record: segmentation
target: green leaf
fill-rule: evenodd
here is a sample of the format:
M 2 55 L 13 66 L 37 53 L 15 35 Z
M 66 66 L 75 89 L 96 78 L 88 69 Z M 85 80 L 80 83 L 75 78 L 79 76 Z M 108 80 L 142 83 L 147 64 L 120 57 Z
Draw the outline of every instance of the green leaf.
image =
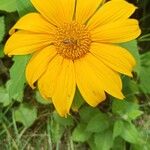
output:
M 150 72 L 150 52 L 146 53 L 141 56 L 141 60 L 142 64 L 140 75 L 140 81 L 139 86 L 142 91 L 146 94 L 150 94 L 150 86 L 149 88 L 150 82 L 150 76 L 149 78 Z
M 111 146 L 112 148 L 113 142 L 113 138 L 111 129 L 110 129 L 106 131 L 103 131 L 105 132 L 95 134 L 95 142 L 97 149 L 102 150 L 110 150 Z
M 4 87 L 0 87 L 0 103 L 2 103 L 4 107 L 8 106 L 11 102 L 11 99 L 10 101 L 9 95 L 7 91 Z
M 9 86 L 8 91 L 11 99 L 14 99 L 18 101 L 22 101 L 24 89 L 24 85 L 26 81 L 25 76 L 25 71 L 26 65 L 30 57 L 31 56 L 25 55 L 27 56 L 15 56 L 13 60 L 14 60 L 14 63 L 11 69 L 10 70 L 10 80 L 7 82 L 9 82 Z
M 3 52 L 4 47 L 1 43 L 0 45 L 0 58 L 3 58 L 4 56 L 4 50 Z
M 73 126 L 73 120 L 71 116 L 67 116 L 67 118 L 66 118 L 59 116 L 57 112 L 54 112 L 53 114 L 54 120 L 58 123 L 63 126 Z
M 16 11 L 16 1 L 19 1 L 17 0 L 0 0 L 0 10 L 7 11 L 7 12 L 11 12 Z
M 124 140 L 121 138 L 120 137 L 116 138 L 113 142 L 113 145 L 112 150 L 126 150 L 126 144 Z
M 80 93 L 78 89 L 77 89 L 75 93 L 74 100 L 73 101 L 72 108 L 76 113 L 79 109 L 84 103 L 85 102 Z
M 5 22 L 5 29 L 6 37 L 5 35 L 6 38 L 3 40 L 7 40 L 5 39 L 9 37 L 7 37 L 8 35 L 9 31 L 16 22 L 17 22 L 18 18 L 18 13 L 17 12 L 14 12 L 10 13 L 6 13 L 5 16 L 5 20 L 4 18 Z
M 121 135 L 124 128 L 123 122 L 120 120 L 116 120 L 114 124 L 113 133 L 113 139 L 114 139 L 120 135 Z
M 150 67 L 150 52 L 147 52 L 141 55 L 141 65 L 145 67 Z
M 135 119 L 141 115 L 142 113 L 143 115 L 143 112 L 139 110 L 139 105 L 135 103 L 131 102 L 124 101 L 114 100 L 113 103 L 112 108 L 112 112 L 120 116 L 122 116 L 120 117 L 126 120 L 131 120 Z
M 133 80 L 132 80 L 129 78 L 124 76 L 122 80 L 123 84 L 123 92 L 127 100 L 131 100 L 131 101 L 135 99 L 136 99 L 135 94 L 139 94 L 139 91 L 137 83 Z
M 26 127 L 30 127 L 34 122 L 37 118 L 37 109 L 33 106 L 28 104 L 22 103 L 14 112 L 15 120 L 21 123 Z
M 131 146 L 131 150 L 150 150 L 150 142 L 145 143 L 147 144 L 139 145 L 133 145 Z
M 149 143 L 150 139 L 150 136 L 147 134 L 146 133 L 145 142 L 144 143 L 140 145 L 141 144 L 132 144 L 131 146 L 131 150 L 150 150 L 150 141 Z
M 32 5 L 30 0 L 18 0 L 16 1 L 17 7 L 17 9 L 20 16 L 24 16 L 26 14 L 31 12 L 35 12 L 35 10 L 33 6 L 34 5 Z
M 86 128 L 86 124 L 82 124 L 84 123 L 80 124 L 82 123 L 78 124 L 76 128 L 74 130 L 72 134 L 72 137 L 73 141 L 79 142 L 83 142 L 87 141 L 90 137 L 91 136 L 91 132 L 87 132 L 89 131 L 85 130 Z
M 100 132 L 101 132 L 107 129 L 108 128 L 110 123 L 107 115 L 103 113 L 102 114 L 99 110 L 99 114 L 98 112 L 95 116 L 91 116 L 91 117 L 87 125 L 87 126 L 86 130 L 92 132 L 97 132 L 95 133 Z
M 119 120 L 115 122 L 113 132 L 113 138 L 115 138 L 119 136 L 121 137 L 126 141 L 134 144 L 138 144 L 143 142 L 142 139 L 141 135 L 140 134 L 136 128 L 135 125 L 130 122 L 125 121 L 121 120 Z
M 140 72 L 141 65 L 139 52 L 138 51 L 137 41 L 135 40 L 132 41 L 120 44 L 121 47 L 122 45 L 122 47 L 127 49 L 134 57 L 136 60 L 136 65 L 134 69 L 135 73 L 136 71 L 138 75 Z
M 52 119 L 49 119 L 48 125 L 50 130 L 51 138 L 53 143 L 59 143 L 59 141 L 60 141 L 62 136 L 63 136 L 64 131 L 65 133 L 65 128 L 66 127 L 62 126 L 53 119 L 53 117 L 50 118 Z
M 141 138 L 140 140 L 140 135 L 136 128 L 133 124 L 128 122 L 124 122 L 124 130 L 123 130 L 121 135 L 120 136 L 125 140 L 129 142 L 134 144 L 138 144 L 142 142 Z
M 4 17 L 0 17 L 0 41 L 1 43 L 3 39 L 5 34 L 5 26 Z
M 83 107 L 79 110 L 80 118 L 81 116 L 81 121 L 85 122 L 85 123 L 89 122 L 89 121 L 91 118 L 99 113 L 99 110 L 97 108 L 93 108 L 89 106 L 85 106 Z
M 134 111 L 130 111 L 128 114 L 129 118 L 132 120 L 136 119 L 137 118 L 143 114 L 143 112 L 139 110 L 132 110 Z
M 51 101 L 49 101 L 45 99 L 40 95 L 39 91 L 36 91 L 36 93 L 35 97 L 38 103 L 39 102 L 41 104 L 48 105 L 46 104 L 51 104 Z
M 93 134 L 88 141 L 87 141 L 90 148 L 90 150 L 99 150 L 96 146 L 94 136 Z
M 149 88 L 150 82 L 150 75 L 149 77 L 150 73 L 150 67 L 143 67 L 141 68 L 140 77 L 140 85 L 139 86 L 142 91 L 146 94 L 150 94 L 150 86 Z
M 122 134 L 120 136 L 125 140 L 129 142 L 134 144 L 138 144 L 143 142 L 140 136 L 140 134 L 136 128 L 134 124 L 124 121 L 123 124 L 124 126 L 123 127 Z

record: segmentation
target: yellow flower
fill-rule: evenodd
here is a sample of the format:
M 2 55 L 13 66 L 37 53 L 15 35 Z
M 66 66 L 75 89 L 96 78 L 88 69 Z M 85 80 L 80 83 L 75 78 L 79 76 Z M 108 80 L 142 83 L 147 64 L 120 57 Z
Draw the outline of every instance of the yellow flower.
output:
M 26 68 L 26 78 L 29 84 L 33 88 L 35 88 L 34 84 L 37 82 L 38 88 L 42 96 L 46 99 L 51 99 L 58 113 L 62 116 L 66 116 L 69 112 L 74 97 L 75 91 L 77 86 L 86 102 L 90 105 L 94 107 L 104 100 L 105 100 L 106 96 L 105 92 L 119 99 L 123 99 L 124 97 L 122 93 L 122 82 L 120 78 L 120 73 L 130 76 L 132 76 L 132 70 L 135 65 L 135 60 L 131 54 L 127 50 L 116 45 L 116 43 L 127 42 L 139 36 L 140 32 L 137 20 L 128 18 L 135 12 L 136 7 L 124 1 L 119 1 L 113 0 L 106 3 L 102 6 L 101 5 L 102 0 L 30 0 L 38 12 L 30 13 L 21 18 L 10 31 L 11 36 L 6 43 L 4 51 L 8 55 L 22 55 L 31 54 L 33 55 Z

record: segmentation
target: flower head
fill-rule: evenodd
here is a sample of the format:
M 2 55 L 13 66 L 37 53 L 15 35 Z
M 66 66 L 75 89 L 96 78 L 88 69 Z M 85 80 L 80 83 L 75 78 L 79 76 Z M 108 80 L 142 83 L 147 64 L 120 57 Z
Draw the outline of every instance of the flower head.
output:
M 136 7 L 124 1 L 113 0 L 101 5 L 102 0 L 30 0 L 38 12 L 30 13 L 21 18 L 13 27 L 10 31 L 11 36 L 8 40 L 5 46 L 5 54 L 10 55 L 21 55 L 32 54 L 32 57 L 26 68 L 26 78 L 29 84 L 33 88 L 35 88 L 35 81 L 41 94 L 46 99 L 51 99 L 58 113 L 62 116 L 66 116 L 69 112 L 74 97 L 75 91 L 77 86 L 86 102 L 93 107 L 105 100 L 107 93 L 117 98 L 122 99 L 124 98 L 122 91 L 122 83 L 120 77 L 120 73 L 130 76 L 132 76 L 132 70 L 135 65 L 135 60 L 131 54 L 125 49 L 117 46 L 117 43 L 126 42 L 139 37 L 140 31 L 137 20 L 128 18 L 135 12 Z

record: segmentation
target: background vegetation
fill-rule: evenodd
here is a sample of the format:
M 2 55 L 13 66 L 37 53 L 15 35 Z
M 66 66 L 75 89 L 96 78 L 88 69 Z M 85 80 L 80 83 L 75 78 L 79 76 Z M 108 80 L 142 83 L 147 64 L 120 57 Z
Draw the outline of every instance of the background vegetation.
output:
M 3 48 L 5 43 L 9 36 L 8 31 L 19 18 L 29 12 L 35 11 L 29 0 L 0 0 L 0 149 L 3 150 L 7 149 L 24 150 L 42 150 L 50 150 L 54 149 L 59 150 L 89 150 L 87 149 L 96 150 L 150 150 L 150 50 L 150 0 L 129 0 L 140 8 L 132 15 L 139 20 L 142 31 L 142 35 L 135 41 L 121 44 L 121 46 L 125 47 L 133 54 L 137 61 L 137 65 L 134 71 L 134 78 L 131 79 L 122 75 L 123 85 L 123 91 L 126 97 L 126 101 L 120 101 L 109 96 L 106 101 L 101 104 L 96 108 L 92 108 L 85 104 L 79 92 L 76 92 L 71 114 L 68 118 L 60 118 L 54 110 L 53 105 L 43 100 L 38 91 L 34 91 L 27 85 L 24 74 L 25 68 L 30 56 L 16 56 L 12 58 L 9 58 L 3 54 Z

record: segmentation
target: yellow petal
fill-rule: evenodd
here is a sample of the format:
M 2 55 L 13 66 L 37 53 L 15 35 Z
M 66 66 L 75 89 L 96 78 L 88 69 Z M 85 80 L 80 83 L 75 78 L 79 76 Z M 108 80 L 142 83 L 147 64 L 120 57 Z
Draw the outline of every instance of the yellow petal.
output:
M 53 103 L 57 111 L 61 116 L 66 117 L 69 112 L 74 96 L 76 87 L 75 78 L 74 66 L 72 60 L 70 60 L 64 59 L 62 64 L 61 66 L 61 70 L 58 77 L 57 75 L 57 77 L 55 85 L 54 92 L 52 98 Z
M 77 0 L 76 13 L 76 21 L 80 23 L 83 23 L 84 24 L 95 12 L 99 6 L 101 4 L 102 0 Z
M 47 68 L 48 63 L 51 61 L 56 54 L 56 52 L 55 48 L 51 46 L 50 48 L 50 46 L 48 47 L 47 47 L 44 49 L 38 52 L 37 52 L 34 54 L 33 55 L 26 68 L 26 78 L 29 84 L 32 88 L 34 88 L 34 84 L 40 77 L 45 71 Z
M 111 1 L 104 4 L 96 13 L 90 20 L 88 23 L 88 26 L 90 30 L 91 30 L 101 25 L 103 25 L 117 21 L 124 20 L 125 20 L 131 16 L 135 10 L 136 8 L 135 6 L 127 2 L 120 0 L 118 1 Z
M 62 68 L 63 59 L 60 55 L 56 55 L 48 65 L 47 68 L 46 72 L 42 75 L 38 81 L 38 87 L 41 94 L 45 99 L 48 99 L 52 97 L 54 89 L 54 86 L 61 70 L 62 69 L 61 66 Z
M 48 34 L 39 34 L 23 31 L 19 31 L 15 33 L 8 39 L 8 40 L 5 45 L 4 50 L 5 54 L 10 55 L 8 56 L 15 55 L 23 55 L 32 53 L 38 50 L 40 50 L 50 45 L 52 40 L 52 37 Z
M 62 23 L 70 22 L 72 20 L 75 6 L 75 0 L 31 0 L 31 1 L 34 6 L 50 23 L 55 25 L 58 26 L 62 25 Z
M 131 73 L 136 63 L 134 57 L 125 49 L 121 47 L 113 45 L 106 44 L 94 43 L 93 43 L 91 47 L 91 53 L 95 56 L 101 61 L 107 65 L 109 67 L 116 71 L 124 74 L 130 76 L 132 76 L 132 73 Z
M 98 105 L 98 104 L 106 99 L 105 92 L 104 94 L 104 89 L 101 83 L 98 78 L 94 73 L 92 68 L 90 68 L 90 67 L 86 61 L 87 58 L 82 58 L 80 59 L 75 61 L 75 67 L 76 79 L 77 85 L 79 89 L 81 94 L 85 100 L 88 104 L 94 107 Z
M 95 42 L 111 43 L 115 43 L 126 42 L 136 38 L 141 34 L 141 31 L 138 24 L 138 21 L 134 19 L 128 19 L 124 21 L 119 21 L 102 26 L 91 31 L 92 36 L 92 40 Z
M 84 57 L 84 58 L 80 60 L 75 62 L 76 70 L 77 85 L 81 93 L 85 99 L 89 104 L 94 106 L 95 105 L 102 101 L 105 97 L 104 96 L 103 91 L 105 91 L 116 98 L 123 99 L 124 97 L 121 91 L 122 89 L 122 84 L 119 75 L 115 72 L 105 65 L 95 57 L 91 54 L 89 52 L 89 54 Z
M 54 31 L 52 31 L 56 28 L 55 27 L 46 21 L 40 14 L 36 13 L 30 13 L 24 16 L 20 19 L 19 20 L 11 29 L 10 32 L 10 34 L 13 34 L 17 28 L 18 29 L 34 32 L 37 33 L 43 33 L 54 34 Z

